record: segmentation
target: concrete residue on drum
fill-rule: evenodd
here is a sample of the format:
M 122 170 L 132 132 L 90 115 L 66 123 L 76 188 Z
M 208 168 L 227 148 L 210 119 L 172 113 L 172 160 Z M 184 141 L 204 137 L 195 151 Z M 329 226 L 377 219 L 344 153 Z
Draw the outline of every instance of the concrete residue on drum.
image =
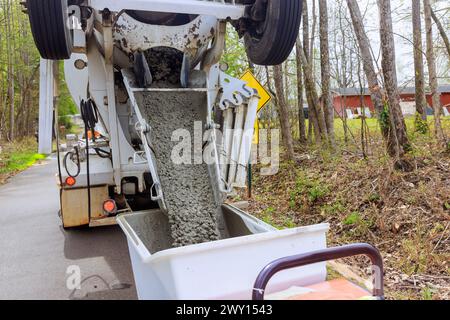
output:
M 173 132 L 180 129 L 187 130 L 191 136 L 191 143 L 194 144 L 194 121 L 202 121 L 204 125 L 206 106 L 206 97 L 204 93 L 188 92 L 148 92 L 143 94 L 143 106 L 151 127 L 152 145 L 156 156 L 156 160 L 165 200 L 168 210 L 173 246 L 178 247 L 212 241 L 220 239 L 217 224 L 217 218 L 218 206 L 215 202 L 208 171 L 206 164 L 190 164 L 175 164 L 171 158 L 173 148 L 180 143 L 172 141 Z M 194 151 L 192 147 L 191 154 L 193 159 Z

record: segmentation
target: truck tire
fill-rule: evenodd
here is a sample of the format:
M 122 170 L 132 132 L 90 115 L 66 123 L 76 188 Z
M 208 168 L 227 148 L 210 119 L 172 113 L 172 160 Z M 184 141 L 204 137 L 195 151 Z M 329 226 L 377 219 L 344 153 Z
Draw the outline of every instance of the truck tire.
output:
M 268 66 L 281 64 L 286 60 L 292 51 L 298 35 L 302 14 L 303 0 L 267 0 L 266 16 L 265 21 L 257 24 L 246 33 L 244 38 L 247 54 L 250 60 L 255 64 Z
M 33 36 L 35 43 L 42 58 L 52 60 L 60 60 L 69 59 L 71 55 L 73 47 L 73 34 L 68 25 L 68 0 L 26 0 L 26 4 Z

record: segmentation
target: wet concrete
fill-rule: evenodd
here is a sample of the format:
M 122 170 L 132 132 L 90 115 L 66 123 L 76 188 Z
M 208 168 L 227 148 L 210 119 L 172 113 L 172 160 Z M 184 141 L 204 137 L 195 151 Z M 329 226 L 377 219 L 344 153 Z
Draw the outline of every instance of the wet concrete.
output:
M 6 185 L 0 187 L 0 299 L 137 299 L 125 236 L 118 226 L 92 229 L 63 230 L 58 216 L 59 198 L 55 176 L 57 169 L 55 160 L 50 160 L 43 164 L 35 166 L 11 179 Z M 71 279 L 67 271 L 70 266 L 78 267 L 80 271 L 81 288 L 76 290 L 67 288 L 67 281 Z
M 125 216 L 125 219 L 137 236 L 143 243 L 152 255 L 153 254 L 164 250 L 171 249 L 173 241 L 171 235 L 168 216 L 162 211 L 158 210 L 154 210 L 154 211 Z
M 169 87 L 173 88 L 180 87 L 180 78 L 182 66 L 183 54 L 182 52 L 176 49 L 167 47 L 157 47 L 149 50 L 144 53 L 152 75 L 153 80 L 152 87 L 157 88 L 165 88 Z
M 185 134 L 189 132 L 191 140 L 186 144 L 192 146 L 194 142 L 194 121 L 203 121 L 203 126 L 206 118 L 206 97 L 205 93 L 185 92 L 159 92 L 157 93 L 144 93 L 144 108 L 152 130 L 152 141 L 161 182 L 168 210 L 169 220 L 174 247 L 184 246 L 217 240 L 220 238 L 217 223 L 217 214 L 219 206 L 215 202 L 214 195 L 209 176 L 207 164 L 194 164 L 194 159 L 202 158 L 202 145 L 199 146 L 197 155 L 193 154 L 195 149 L 191 148 L 191 159 L 188 159 L 187 163 L 177 164 L 172 161 L 172 152 L 175 146 L 180 145 L 181 141 L 172 141 L 172 134 L 177 130 L 184 130 Z

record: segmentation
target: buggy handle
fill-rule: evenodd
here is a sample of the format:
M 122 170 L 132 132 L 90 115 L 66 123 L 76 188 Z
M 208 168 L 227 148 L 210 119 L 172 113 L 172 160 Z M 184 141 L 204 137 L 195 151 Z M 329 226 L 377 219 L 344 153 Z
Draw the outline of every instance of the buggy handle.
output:
M 360 243 L 361 244 L 353 244 L 340 247 L 331 248 L 283 258 L 274 261 L 270 263 L 260 272 L 254 285 L 252 300 L 264 300 L 265 291 L 268 283 L 273 276 L 278 273 L 285 270 L 308 265 L 316 263 L 329 261 L 353 256 L 364 255 L 369 257 L 372 263 L 373 277 L 374 277 L 373 296 L 384 299 L 383 268 L 383 260 L 378 250 L 374 247 L 372 245 Z

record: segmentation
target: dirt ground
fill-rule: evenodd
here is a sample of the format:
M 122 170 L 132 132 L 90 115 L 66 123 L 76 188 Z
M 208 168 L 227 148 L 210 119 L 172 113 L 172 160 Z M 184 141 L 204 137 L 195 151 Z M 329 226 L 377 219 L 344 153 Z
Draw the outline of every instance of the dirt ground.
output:
M 449 299 L 450 290 L 450 152 L 442 147 L 438 147 L 430 136 L 416 136 L 412 141 L 414 150 L 408 159 L 415 169 L 411 172 L 396 171 L 391 159 L 385 155 L 383 147 L 379 141 L 372 141 L 367 159 L 355 148 L 341 147 L 336 154 L 313 151 L 306 152 L 298 150 L 296 163 L 282 162 L 279 173 L 274 176 L 260 176 L 258 167 L 254 169 L 253 197 L 250 201 L 249 211 L 256 216 L 281 228 L 328 222 L 331 226 L 329 237 L 330 246 L 359 242 L 366 242 L 374 245 L 381 251 L 385 264 L 385 286 L 387 299 Z M 356 258 L 344 262 L 365 279 L 369 276 L 368 260 Z M 246 190 L 236 198 L 246 200 Z

